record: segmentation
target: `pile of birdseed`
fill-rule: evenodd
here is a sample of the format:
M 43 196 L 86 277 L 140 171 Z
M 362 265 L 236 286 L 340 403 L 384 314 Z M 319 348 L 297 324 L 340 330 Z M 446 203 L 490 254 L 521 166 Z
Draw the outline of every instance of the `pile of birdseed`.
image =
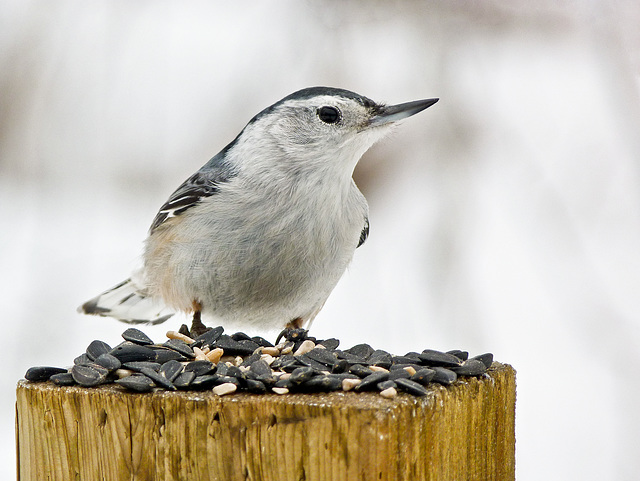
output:
M 103 341 L 94 340 L 69 369 L 45 366 L 33 367 L 26 372 L 25 379 L 35 382 L 51 381 L 60 386 L 79 385 L 85 387 L 114 383 L 132 392 L 148 392 L 154 390 L 209 390 L 218 395 L 240 392 L 277 394 L 340 391 L 377 391 L 385 398 L 396 397 L 398 390 L 420 397 L 429 393 L 425 388 L 429 383 L 452 384 L 460 376 L 482 376 L 492 364 L 493 355 L 489 353 L 469 358 L 467 352 L 458 350 L 443 352 L 427 349 L 420 353 L 410 352 L 402 356 L 395 356 L 383 350 L 377 350 L 366 344 L 359 344 L 344 350 L 339 349 L 340 340 L 334 338 L 319 340 L 310 336 L 305 329 L 285 329 L 276 340 L 275 345 L 261 337 L 251 337 L 241 332 L 227 335 L 222 327 L 212 328 L 194 338 L 184 324 L 178 332 L 172 331 L 167 332 L 168 341 L 158 345 L 139 329 L 129 328 L 122 335 L 124 341 L 113 348 Z

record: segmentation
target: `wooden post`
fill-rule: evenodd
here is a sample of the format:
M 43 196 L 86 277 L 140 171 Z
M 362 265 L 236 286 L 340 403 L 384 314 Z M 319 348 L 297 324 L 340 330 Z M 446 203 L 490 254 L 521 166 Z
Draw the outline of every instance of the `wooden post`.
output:
M 448 387 L 432 385 L 428 396 L 420 398 L 404 394 L 388 400 L 375 393 L 336 392 L 327 394 L 250 395 L 240 394 L 219 397 L 210 392 L 157 392 L 146 394 L 131 394 L 111 385 L 95 388 L 59 387 L 49 383 L 18 382 L 16 427 L 19 481 L 64 480 L 196 480 L 245 481 L 438 480 L 515 480 L 515 371 L 508 365 L 494 363 L 487 375 L 479 379 L 465 378 Z

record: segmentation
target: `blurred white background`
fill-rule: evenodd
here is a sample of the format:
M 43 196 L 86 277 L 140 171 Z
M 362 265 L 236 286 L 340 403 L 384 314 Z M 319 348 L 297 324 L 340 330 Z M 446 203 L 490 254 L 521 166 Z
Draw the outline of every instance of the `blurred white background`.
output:
M 340 86 L 388 103 L 440 96 L 440 103 L 404 123 L 395 134 L 368 152 L 356 171 L 356 179 L 370 203 L 371 235 L 311 329 L 317 337 L 337 336 L 348 346 L 363 341 L 400 354 L 417 348 L 464 349 L 476 354 L 489 351 L 518 370 L 517 435 L 518 480 L 632 480 L 640 474 L 640 387 L 636 379 L 640 364 L 640 7 L 636 2 L 469 1 L 387 2 L 341 1 L 298 2 L 44 1 L 0 0 L 0 307 L 4 335 L 0 429 L 0 472 L 2 479 L 14 478 L 14 384 L 31 365 L 67 365 L 95 338 L 115 344 L 126 326 L 113 320 L 76 315 L 75 306 L 125 278 L 137 263 L 146 231 L 160 204 L 189 175 L 228 143 L 255 113 L 296 89 L 316 85 Z M 144 329 L 157 340 L 176 323 Z

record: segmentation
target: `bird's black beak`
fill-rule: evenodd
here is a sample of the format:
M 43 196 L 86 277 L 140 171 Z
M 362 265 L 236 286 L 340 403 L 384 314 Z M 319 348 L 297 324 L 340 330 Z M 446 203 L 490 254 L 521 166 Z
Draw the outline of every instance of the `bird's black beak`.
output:
M 421 100 L 388 106 L 382 106 L 380 110 L 372 117 L 369 123 L 370 126 L 377 126 L 398 121 L 416 114 L 435 104 L 440 99 L 436 98 Z

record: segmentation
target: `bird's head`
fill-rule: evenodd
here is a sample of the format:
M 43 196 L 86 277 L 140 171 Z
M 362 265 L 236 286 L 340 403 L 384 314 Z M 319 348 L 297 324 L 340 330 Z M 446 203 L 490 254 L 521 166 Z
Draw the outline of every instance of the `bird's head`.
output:
M 312 87 L 295 92 L 260 112 L 248 124 L 235 141 L 234 154 L 242 155 L 242 167 L 256 172 L 272 169 L 303 175 L 317 173 L 324 175 L 336 174 L 349 179 L 359 159 L 376 141 L 380 139 L 399 121 L 423 110 L 437 102 L 438 98 L 415 101 L 391 106 L 377 103 L 368 98 L 347 90 L 325 87 Z

